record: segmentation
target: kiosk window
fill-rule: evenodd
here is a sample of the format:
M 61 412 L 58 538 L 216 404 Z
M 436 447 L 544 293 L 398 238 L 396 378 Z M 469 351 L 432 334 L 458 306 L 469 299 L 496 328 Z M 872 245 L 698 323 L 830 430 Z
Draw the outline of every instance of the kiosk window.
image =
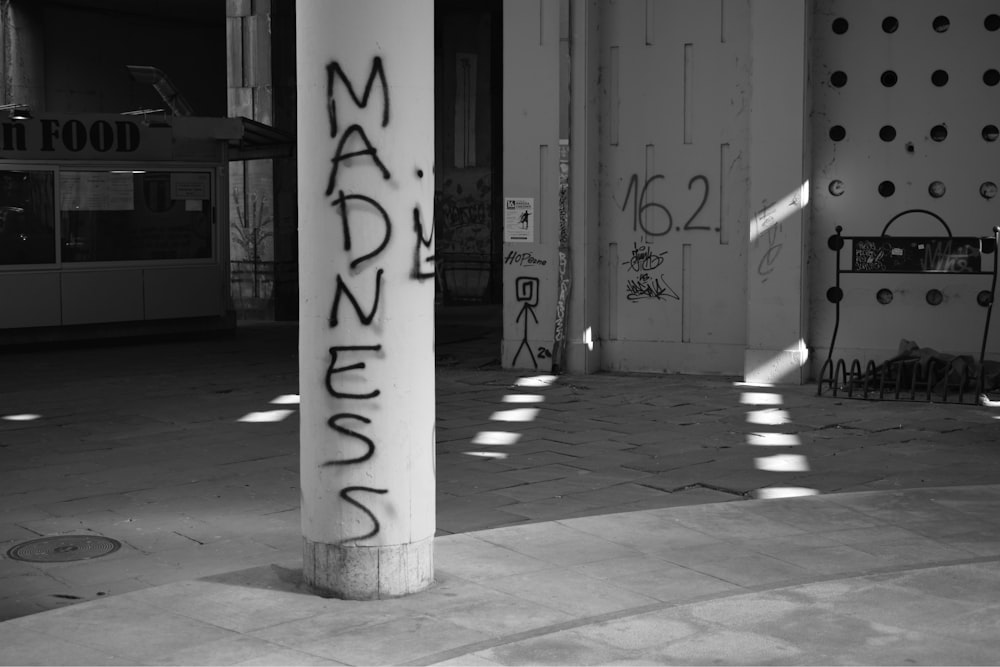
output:
M 211 258 L 213 254 L 212 231 L 212 173 L 207 171 L 145 172 L 120 171 L 61 171 L 60 176 L 60 193 L 62 260 L 67 262 L 194 259 Z
M 27 264 L 50 264 L 55 262 L 54 207 L 54 178 L 52 172 L 40 171 L 13 171 L 0 171 L 0 265 Z

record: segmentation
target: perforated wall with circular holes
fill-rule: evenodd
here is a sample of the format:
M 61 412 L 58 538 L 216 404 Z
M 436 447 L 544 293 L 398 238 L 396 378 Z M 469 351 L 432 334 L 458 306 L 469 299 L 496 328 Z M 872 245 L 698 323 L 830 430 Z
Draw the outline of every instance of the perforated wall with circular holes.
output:
M 960 3 L 920 0 L 899 3 L 865 3 L 854 0 L 818 0 L 815 4 L 812 49 L 813 83 L 811 205 L 811 337 L 818 350 L 828 343 L 835 319 L 826 294 L 836 274 L 835 254 L 826 250 L 826 240 L 840 224 L 845 236 L 878 236 L 891 219 L 893 236 L 988 236 L 1000 221 L 997 185 L 1000 181 L 1000 16 L 996 0 L 964 0 Z M 983 292 L 990 280 L 938 274 L 848 278 L 840 285 L 842 317 L 837 341 L 866 358 L 894 349 L 901 337 L 959 354 L 978 353 L 983 333 Z M 987 356 L 1000 354 L 1000 337 L 991 332 Z M 984 267 L 992 267 L 993 255 L 983 255 Z

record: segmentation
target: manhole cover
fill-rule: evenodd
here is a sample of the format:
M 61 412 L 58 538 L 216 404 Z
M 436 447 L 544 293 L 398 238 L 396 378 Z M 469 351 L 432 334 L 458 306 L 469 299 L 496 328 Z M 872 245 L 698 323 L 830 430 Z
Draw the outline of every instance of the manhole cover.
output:
M 75 535 L 61 535 L 35 539 L 14 546 L 7 551 L 7 555 L 10 559 L 32 562 L 63 562 L 90 559 L 107 555 L 116 551 L 121 547 L 121 543 L 116 540 L 101 536 Z

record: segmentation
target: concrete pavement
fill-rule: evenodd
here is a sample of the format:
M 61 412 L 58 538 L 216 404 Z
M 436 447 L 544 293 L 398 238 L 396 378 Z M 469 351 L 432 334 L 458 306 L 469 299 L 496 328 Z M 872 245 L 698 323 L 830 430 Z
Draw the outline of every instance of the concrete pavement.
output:
M 259 325 L 241 329 L 235 338 L 0 352 L 0 549 L 41 536 L 71 533 L 108 536 L 124 545 L 110 556 L 57 564 L 0 559 L 0 633 L 0 664 L 616 664 L 996 664 L 1000 659 L 995 588 L 1000 538 L 996 409 L 973 406 L 861 401 L 814 396 L 815 387 L 752 388 L 727 378 L 621 375 L 547 377 L 497 368 L 490 324 L 471 311 L 438 327 L 438 536 L 435 549 L 437 583 L 411 598 L 364 603 L 320 599 L 300 590 L 299 567 L 295 337 L 292 325 Z
M 1000 651 L 996 580 L 1000 575 L 997 506 L 1000 488 L 993 486 L 841 494 L 660 509 L 529 524 L 437 538 L 435 550 L 437 581 L 429 590 L 406 598 L 373 602 L 348 602 L 311 596 L 301 588 L 297 559 L 159 586 L 0 623 L 0 661 L 4 664 L 362 665 L 821 664 L 996 664 Z

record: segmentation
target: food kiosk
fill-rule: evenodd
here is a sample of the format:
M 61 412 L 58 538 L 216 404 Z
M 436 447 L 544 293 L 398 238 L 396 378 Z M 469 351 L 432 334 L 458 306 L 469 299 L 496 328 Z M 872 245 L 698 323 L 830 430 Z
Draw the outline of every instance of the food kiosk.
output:
M 228 296 L 228 160 L 253 153 L 255 145 L 272 140 L 267 127 L 244 118 L 206 118 L 146 112 L 119 115 L 43 114 L 0 121 L 0 344 L 146 333 L 228 329 L 236 326 Z

